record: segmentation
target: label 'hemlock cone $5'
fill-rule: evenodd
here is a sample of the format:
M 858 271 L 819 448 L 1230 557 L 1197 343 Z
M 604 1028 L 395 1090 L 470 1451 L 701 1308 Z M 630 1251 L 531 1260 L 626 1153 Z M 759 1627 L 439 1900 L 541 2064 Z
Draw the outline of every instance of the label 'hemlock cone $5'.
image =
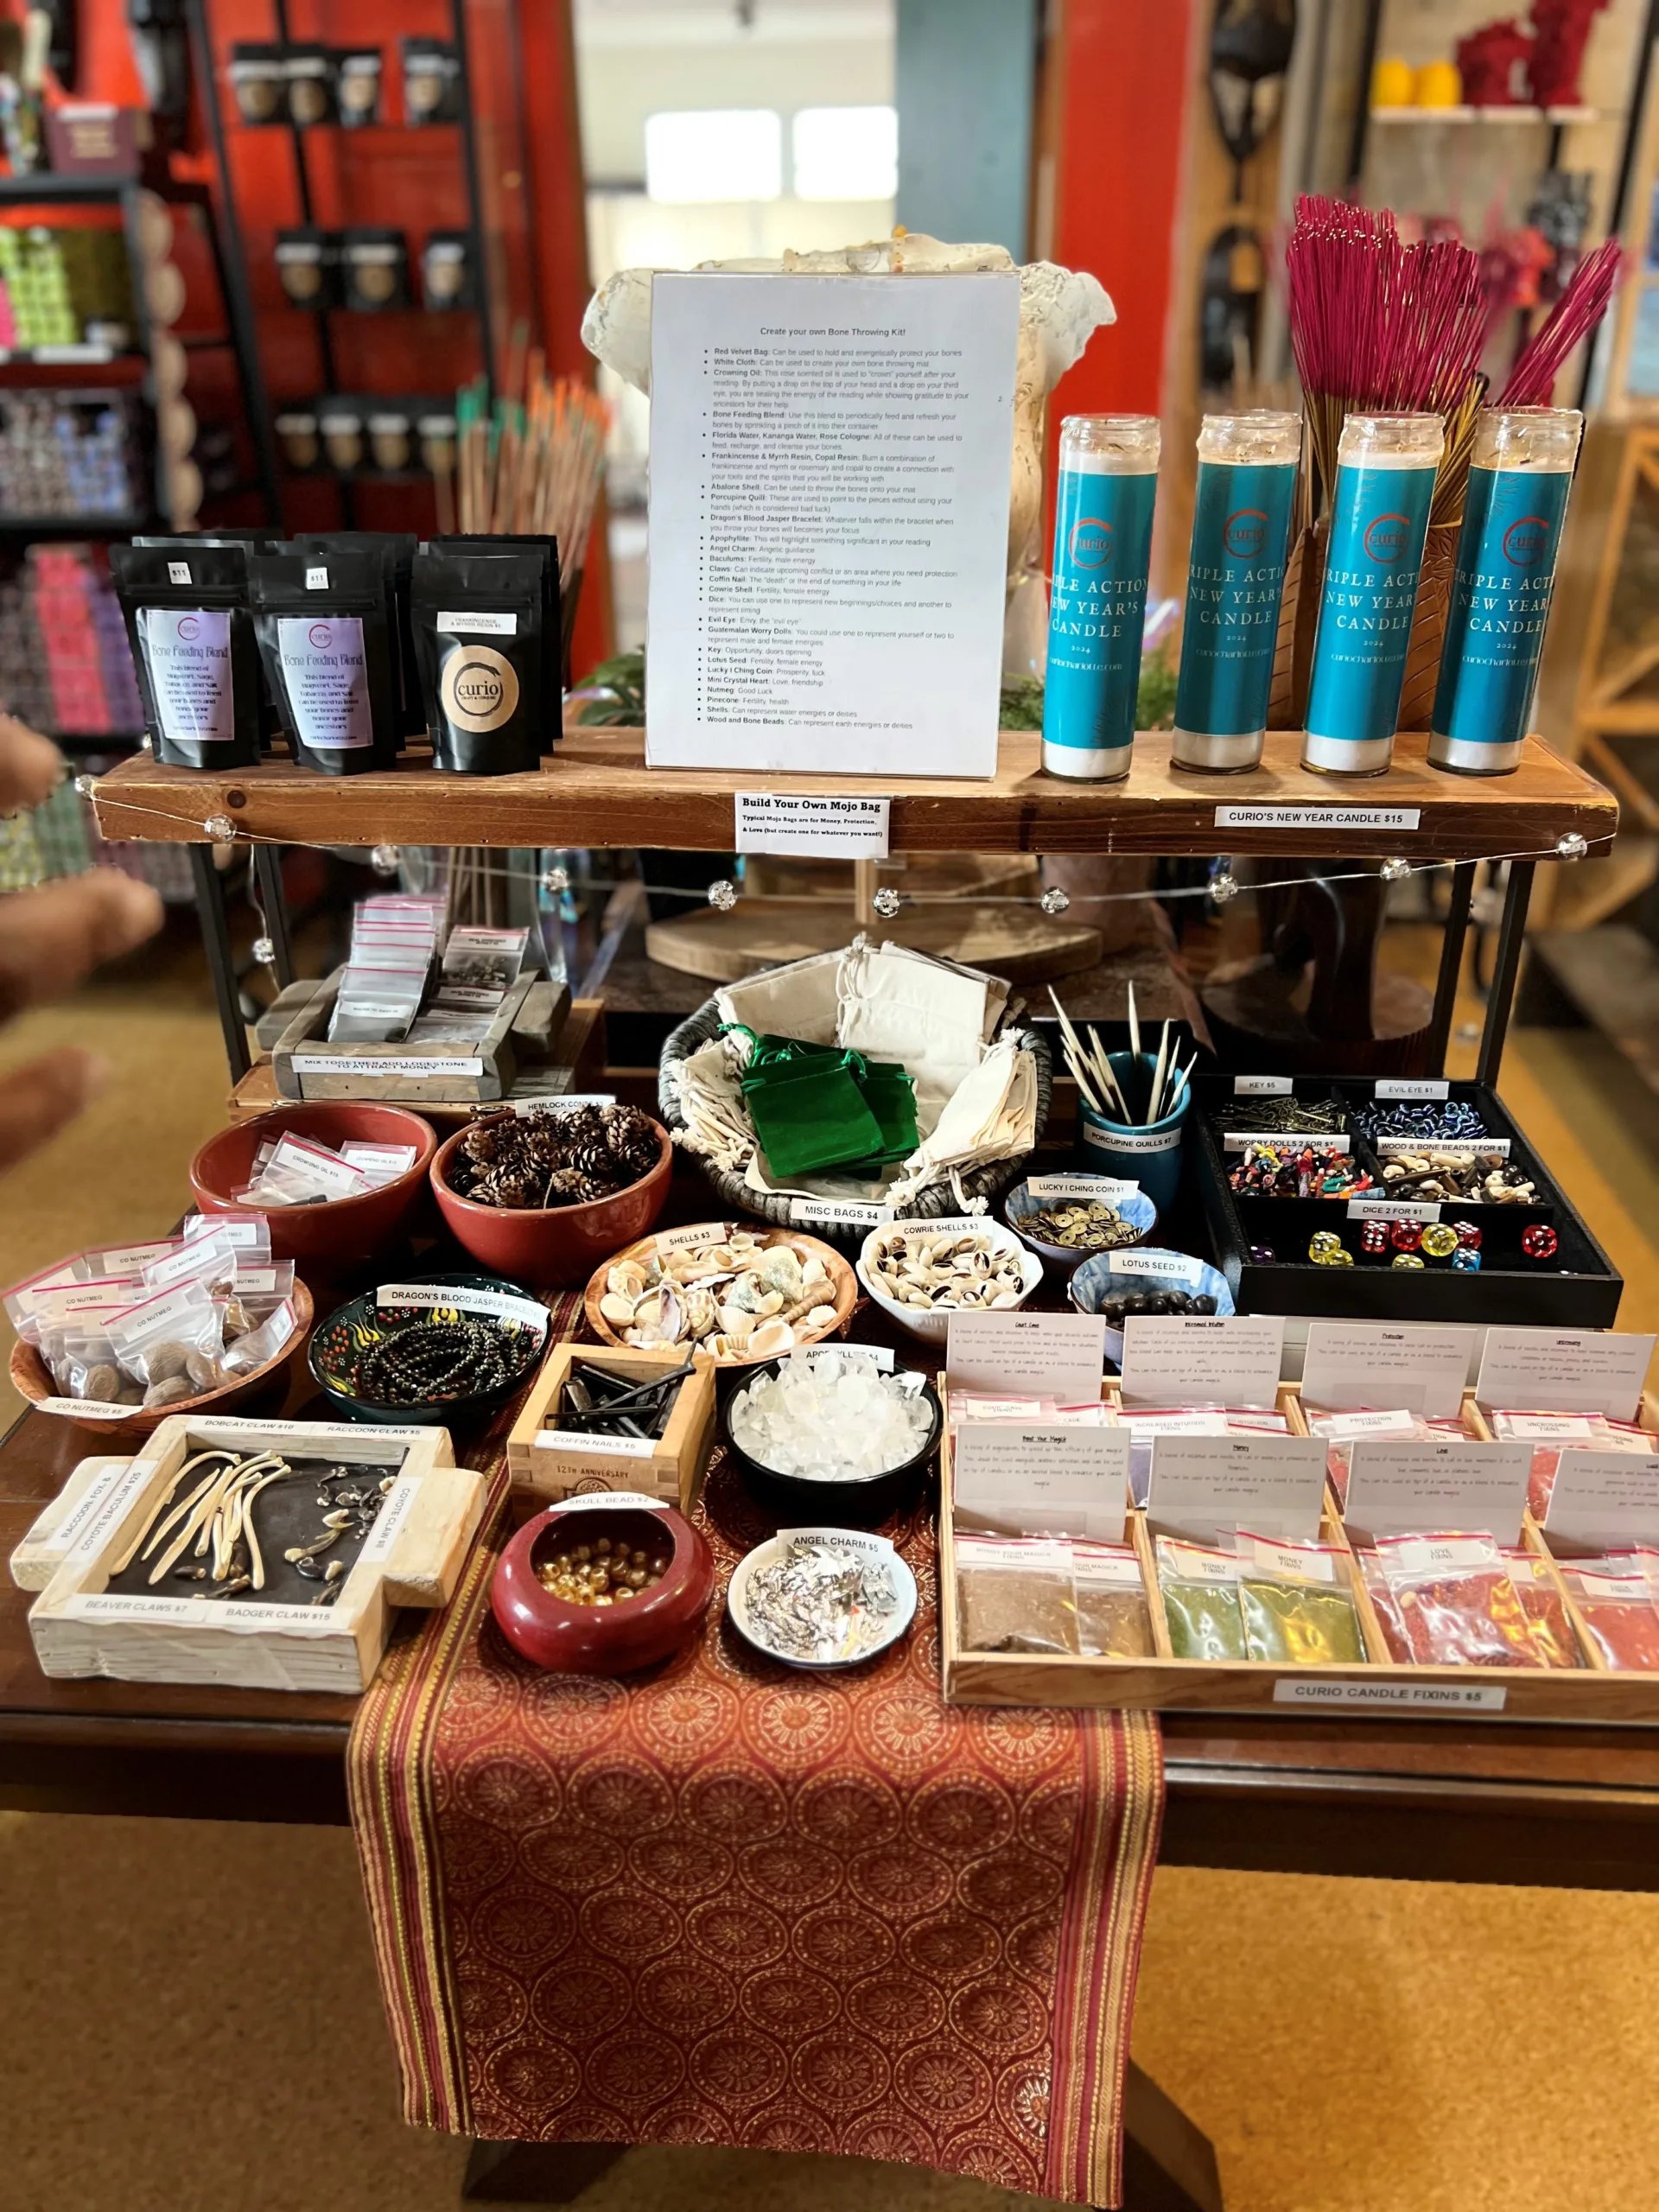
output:
M 149 734 L 158 759 L 175 766 L 217 769 L 256 764 L 260 757 L 260 700 L 257 651 L 248 607 L 246 553 L 239 544 L 147 547 L 116 544 L 111 548 L 111 570 L 124 616 Z
M 411 611 L 417 658 L 435 766 L 455 772 L 490 775 L 535 771 L 539 766 L 543 721 L 543 554 L 539 548 L 521 553 L 467 551 L 430 548 L 418 554 L 413 566 Z

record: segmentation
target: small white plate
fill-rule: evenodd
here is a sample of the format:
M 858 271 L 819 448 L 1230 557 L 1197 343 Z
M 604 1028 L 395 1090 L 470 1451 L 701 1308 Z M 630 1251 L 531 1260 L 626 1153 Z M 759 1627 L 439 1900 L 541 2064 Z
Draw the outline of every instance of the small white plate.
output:
M 912 1625 L 918 1600 L 914 1574 L 888 1540 L 875 1534 L 826 1525 L 782 1529 L 744 1556 L 732 1573 L 727 1593 L 728 1611 L 737 1632 L 758 1651 L 785 1664 L 809 1670 L 827 1670 L 864 1664 L 891 1646 Z M 748 1583 L 754 1570 L 772 1562 L 790 1539 L 804 1535 L 829 1542 L 853 1555 L 880 1561 L 890 1575 L 898 1601 L 879 1640 L 865 1645 L 853 1658 L 821 1660 L 800 1658 L 772 1648 L 751 1624 L 747 1599 Z

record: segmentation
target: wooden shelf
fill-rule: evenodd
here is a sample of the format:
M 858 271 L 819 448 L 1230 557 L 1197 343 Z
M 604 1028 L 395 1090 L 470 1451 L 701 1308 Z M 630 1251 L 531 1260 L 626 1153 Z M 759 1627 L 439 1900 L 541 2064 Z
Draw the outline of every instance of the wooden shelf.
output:
M 1172 769 L 1167 734 L 1141 736 L 1131 775 L 1119 784 L 1076 784 L 1043 773 L 1037 734 L 1004 731 L 995 778 L 968 780 L 645 769 L 642 731 L 572 729 L 538 773 L 488 779 L 436 773 L 417 755 L 394 770 L 339 779 L 279 761 L 226 772 L 173 769 L 141 753 L 97 780 L 92 798 L 105 838 L 209 842 L 204 823 L 222 815 L 251 837 L 288 843 L 659 848 L 719 852 L 734 848 L 733 795 L 741 789 L 804 793 L 858 791 L 890 797 L 892 851 L 1207 855 L 1218 853 L 1441 859 L 1549 851 L 1564 832 L 1579 831 L 1592 847 L 1612 836 L 1619 810 L 1611 791 L 1532 738 L 1515 774 L 1489 779 L 1460 778 L 1429 767 L 1423 734 L 1402 734 L 1386 777 L 1341 779 L 1301 771 L 1299 733 L 1269 733 L 1263 766 L 1240 776 L 1199 776 Z M 1218 826 L 1217 809 L 1255 805 L 1320 809 L 1419 809 L 1416 829 L 1360 829 L 1337 817 L 1284 826 Z

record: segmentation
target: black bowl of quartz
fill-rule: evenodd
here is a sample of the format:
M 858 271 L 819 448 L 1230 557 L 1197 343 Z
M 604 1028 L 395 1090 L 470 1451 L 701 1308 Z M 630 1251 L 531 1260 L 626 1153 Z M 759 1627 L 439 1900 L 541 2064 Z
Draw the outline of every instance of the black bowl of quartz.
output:
M 786 1522 L 839 1522 L 874 1529 L 913 1502 L 938 1440 L 942 1421 L 939 1400 L 926 1376 L 918 1370 L 883 1367 L 875 1349 L 837 1343 L 807 1350 L 744 1370 L 723 1399 L 721 1419 L 722 1438 L 756 1501 Z

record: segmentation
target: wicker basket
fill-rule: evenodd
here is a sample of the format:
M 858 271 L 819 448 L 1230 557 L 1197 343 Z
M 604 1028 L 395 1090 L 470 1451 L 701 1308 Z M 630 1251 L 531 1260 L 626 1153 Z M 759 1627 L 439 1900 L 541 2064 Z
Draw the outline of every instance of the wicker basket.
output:
M 672 1133 L 683 1132 L 685 1125 L 679 1101 L 677 1065 L 720 1034 L 723 1020 L 715 999 L 710 998 L 672 1033 L 664 1045 L 659 1065 L 659 1117 Z M 753 1214 L 779 1227 L 793 1227 L 789 1197 L 759 1193 L 749 1187 L 741 1176 L 690 1153 L 717 1196 L 719 1214 Z M 1029 1153 L 990 1164 L 962 1175 L 962 1188 L 969 1198 L 983 1198 L 991 1208 L 1028 1173 Z M 1036 1030 L 1022 1027 L 1009 1032 L 1034 1058 L 1037 1081 L 1035 1136 L 1039 1142 L 1050 1111 L 1053 1065 L 1047 1043 Z M 960 1211 L 954 1187 L 948 1181 L 926 1191 L 912 1203 L 898 1210 L 898 1217 L 924 1219 L 952 1215 Z M 811 1232 L 852 1255 L 856 1254 L 867 1232 L 864 1228 L 814 1223 Z

